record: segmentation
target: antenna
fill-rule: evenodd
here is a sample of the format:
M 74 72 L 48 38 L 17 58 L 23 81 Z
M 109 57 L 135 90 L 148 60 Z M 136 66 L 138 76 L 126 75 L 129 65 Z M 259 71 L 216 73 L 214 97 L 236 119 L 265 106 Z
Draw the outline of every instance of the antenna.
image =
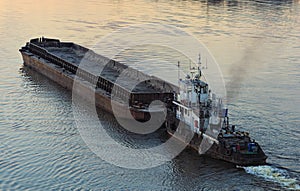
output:
M 192 79 L 193 81 L 194 77 L 194 74 L 196 71 L 195 72 L 196 68 L 194 67 L 192 67 L 191 59 L 190 61 L 189 59 L 190 68 L 190 72 L 192 76 L 191 80 Z
M 199 76 L 201 77 L 202 76 L 201 71 L 201 55 L 199 52 L 198 64 L 198 68 Z
M 180 89 L 180 82 L 179 84 L 180 78 L 180 62 L 179 60 L 177 64 L 178 68 L 178 86 Z
M 192 64 L 190 59 L 189 62 L 189 64 L 190 70 L 194 70 L 197 69 L 193 66 L 192 68 Z

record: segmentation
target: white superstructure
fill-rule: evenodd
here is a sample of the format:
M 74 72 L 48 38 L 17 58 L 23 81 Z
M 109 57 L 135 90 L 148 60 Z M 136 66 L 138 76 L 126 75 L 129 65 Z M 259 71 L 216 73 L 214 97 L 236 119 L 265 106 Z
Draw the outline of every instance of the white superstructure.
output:
M 177 96 L 177 101 L 174 101 L 174 104 L 177 105 L 176 118 L 183 122 L 191 128 L 194 132 L 198 134 L 202 134 L 213 125 L 214 127 L 219 125 L 220 129 L 222 124 L 223 118 L 227 116 L 227 109 L 223 108 L 222 99 L 213 94 L 209 88 L 208 84 L 201 79 L 202 76 L 201 71 L 201 59 L 199 56 L 199 61 L 197 69 L 191 67 L 190 76 L 189 74 L 183 79 L 179 79 L 179 93 Z

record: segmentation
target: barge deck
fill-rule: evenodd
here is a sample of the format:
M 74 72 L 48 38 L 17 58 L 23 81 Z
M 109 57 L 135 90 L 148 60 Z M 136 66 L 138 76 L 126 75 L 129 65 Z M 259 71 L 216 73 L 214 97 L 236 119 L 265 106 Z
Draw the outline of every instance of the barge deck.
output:
M 56 39 L 42 38 L 33 39 L 20 49 L 25 64 L 41 73 L 65 87 L 72 90 L 75 76 L 79 78 L 83 81 L 76 93 L 88 99 L 86 95 L 90 95 L 95 92 L 95 99 L 96 105 L 112 113 L 111 101 L 118 105 L 121 112 L 130 109 L 132 116 L 124 116 L 125 118 L 129 118 L 133 117 L 138 120 L 143 121 L 147 121 L 151 116 L 148 110 L 150 103 L 154 100 L 160 100 L 165 103 L 174 99 L 174 86 L 158 78 L 145 74 L 124 64 L 97 54 L 91 50 L 77 44 L 70 42 L 62 42 Z M 121 76 L 127 80 L 117 80 Z M 111 99 L 113 94 L 114 100 Z

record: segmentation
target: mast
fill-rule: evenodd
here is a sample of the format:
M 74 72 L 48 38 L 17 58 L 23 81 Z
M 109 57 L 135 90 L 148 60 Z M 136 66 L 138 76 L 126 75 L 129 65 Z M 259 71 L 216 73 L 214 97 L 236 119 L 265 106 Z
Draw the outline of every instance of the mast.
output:
M 178 94 L 176 95 L 175 93 L 174 97 L 174 100 L 180 100 L 180 87 L 181 89 L 180 84 L 180 61 L 178 61 L 177 66 L 178 72 L 177 76 L 178 74 Z
M 202 75 L 201 70 L 201 55 L 199 52 L 198 63 L 198 67 L 199 79 L 200 79 Z
M 178 70 L 178 84 L 179 86 L 180 74 L 180 62 L 179 60 L 177 64 Z

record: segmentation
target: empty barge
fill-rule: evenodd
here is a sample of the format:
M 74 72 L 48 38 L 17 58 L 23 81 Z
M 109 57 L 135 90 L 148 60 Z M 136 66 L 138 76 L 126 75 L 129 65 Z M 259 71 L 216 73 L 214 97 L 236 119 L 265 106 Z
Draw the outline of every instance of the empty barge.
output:
M 146 121 L 150 119 L 149 106 L 153 100 L 159 100 L 166 103 L 173 99 L 174 95 L 171 85 L 157 78 L 145 74 L 114 60 L 109 59 L 93 52 L 93 51 L 72 42 L 62 42 L 56 39 L 42 38 L 31 39 L 25 46 L 20 49 L 24 61 L 24 65 L 30 67 L 66 88 L 70 90 L 76 91 L 75 93 L 86 99 L 90 99 L 90 95 L 95 95 L 95 105 L 113 113 L 112 102 L 117 109 L 119 114 L 125 116 L 118 116 L 125 118 L 134 118 L 140 121 Z M 155 109 L 159 113 L 164 111 L 160 108 L 153 107 L 150 113 L 155 113 Z M 126 75 L 126 80 L 117 80 L 121 73 Z M 77 87 L 73 90 L 73 83 L 76 76 Z M 128 111 L 131 110 L 128 116 Z

